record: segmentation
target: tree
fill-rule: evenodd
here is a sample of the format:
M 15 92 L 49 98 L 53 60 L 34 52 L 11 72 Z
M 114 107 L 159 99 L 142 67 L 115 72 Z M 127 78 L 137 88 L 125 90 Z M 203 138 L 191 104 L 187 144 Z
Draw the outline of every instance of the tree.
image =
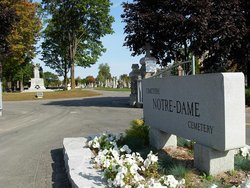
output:
M 58 87 L 60 85 L 60 81 L 58 75 L 55 74 L 50 72 L 44 72 L 44 83 L 46 87 Z
M 78 76 L 75 80 L 76 86 L 80 86 L 78 85 L 81 84 L 81 80 L 83 80 Z
M 11 30 L 17 21 L 18 21 L 17 16 L 14 9 L 11 6 L 10 8 L 9 2 L 5 1 L 0 1 L 0 37 L 0 47 L 1 57 L 5 51 L 6 53 L 7 48 L 9 44 L 7 40 L 7 37 L 11 31 Z
M 42 55 L 42 60 L 44 61 L 45 65 L 49 67 L 57 72 L 59 76 L 63 76 L 63 81 L 64 89 L 67 90 L 68 80 L 68 73 L 70 69 L 70 65 L 67 54 L 66 37 L 61 35 L 65 34 L 63 33 L 59 33 L 59 32 L 53 24 L 54 24 L 52 20 L 51 20 L 47 26 L 43 33 L 44 37 L 44 41 L 42 44 L 42 50 L 43 48 Z
M 122 16 L 126 24 L 125 29 L 126 36 L 124 45 L 128 46 L 133 51 L 132 55 L 139 55 L 145 52 L 145 45 L 149 44 L 151 48 L 151 53 L 164 65 L 172 59 L 178 58 L 185 61 L 190 53 L 200 57 L 207 53 L 207 55 L 203 63 L 203 67 L 206 72 L 223 71 L 230 69 L 235 64 L 240 65 L 239 58 L 235 52 L 245 49 L 247 45 L 242 45 L 246 39 L 247 34 L 246 25 L 246 16 L 241 4 L 244 0 L 238 1 L 231 0 L 227 1 L 203 0 L 198 1 L 192 0 L 188 1 L 182 0 L 170 1 L 172 0 L 151 0 L 147 1 L 139 0 L 134 0 L 134 3 L 123 3 L 124 13 Z M 245 8 L 245 12 L 250 10 Z
M 71 86 L 74 90 L 75 86 L 74 69 L 75 65 L 86 67 L 90 66 L 95 63 L 101 54 L 105 50 L 100 39 L 107 34 L 111 34 L 112 32 L 111 26 L 114 19 L 109 14 L 111 4 L 109 0 L 71 0 L 65 1 L 53 0 L 49 1 L 47 0 L 43 0 L 42 2 L 44 10 L 52 16 L 49 22 L 53 23 L 54 30 L 58 32 L 63 39 L 59 41 L 64 41 L 64 45 L 60 47 L 67 49 L 67 56 L 66 60 L 69 61 L 70 66 L 71 70 Z
M 8 56 L 5 57 L 3 61 L 3 75 L 9 83 L 9 87 L 11 87 L 11 82 L 13 82 L 15 75 L 25 66 L 21 64 L 28 65 L 35 55 L 35 46 L 34 46 L 39 35 L 39 32 L 41 28 L 41 23 L 36 13 L 38 4 L 27 1 L 29 0 L 18 1 L 12 0 L 14 1 L 9 1 L 8 6 L 14 11 L 18 18 L 18 22 L 12 25 L 13 26 L 11 32 L 9 32 L 6 39 L 8 42 L 9 47 L 8 49 L 9 51 Z M 21 84 L 23 81 L 21 79 Z
M 93 83 L 95 83 L 95 78 L 92 76 L 87 76 L 86 79 L 86 83 L 87 85 Z
M 14 75 L 13 80 L 15 82 L 19 81 L 19 85 L 18 88 L 19 86 L 21 93 L 24 89 L 24 86 L 29 84 L 30 80 L 30 79 L 33 75 L 33 67 L 32 63 L 23 63 L 18 66 L 18 68 L 17 73 Z
M 16 14 L 14 9 L 11 7 L 10 6 L 8 1 L 0 1 L 0 78 L 2 78 L 2 65 L 3 61 L 7 56 L 8 55 L 9 43 L 7 39 L 7 38 L 11 31 L 13 27 L 16 23 L 18 20 L 18 18 Z
M 111 79 L 110 67 L 109 66 L 106 62 L 105 64 L 100 64 L 98 68 L 99 69 L 97 78 L 98 82 L 105 83 L 105 82 L 107 79 Z
M 126 83 L 127 87 L 130 81 L 130 77 L 126 74 L 122 74 L 120 77 L 120 80 L 124 81 Z

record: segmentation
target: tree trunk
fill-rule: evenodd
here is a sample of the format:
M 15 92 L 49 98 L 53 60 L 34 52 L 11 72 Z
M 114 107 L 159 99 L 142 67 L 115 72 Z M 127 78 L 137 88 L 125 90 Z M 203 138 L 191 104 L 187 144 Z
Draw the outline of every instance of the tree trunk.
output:
M 74 61 L 72 61 L 71 64 L 71 89 L 75 89 L 75 81 L 74 72 L 75 74 L 74 65 Z
M 74 62 L 76 51 L 77 46 L 77 42 L 76 37 L 74 33 L 69 33 L 69 44 L 70 42 L 69 51 L 70 60 L 71 70 L 71 89 L 75 89 L 75 76 L 74 78 L 75 72 L 75 68 L 74 70 L 75 66 L 74 68 L 75 65 Z
M 20 80 L 19 83 L 20 92 L 23 92 L 24 90 L 23 80 Z

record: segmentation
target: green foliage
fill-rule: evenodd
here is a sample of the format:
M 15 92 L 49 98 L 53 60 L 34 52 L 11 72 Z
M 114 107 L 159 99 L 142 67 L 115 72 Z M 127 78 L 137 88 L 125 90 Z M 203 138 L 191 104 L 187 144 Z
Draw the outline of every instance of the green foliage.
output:
M 181 137 L 177 137 L 177 145 L 181 147 L 185 147 L 190 149 L 193 150 L 194 144 L 194 142 L 192 141 L 190 141 L 186 139 Z
M 124 138 L 124 141 L 133 151 L 144 148 L 144 147 L 149 145 L 149 126 L 145 125 L 143 121 L 144 120 L 135 120 L 131 122 L 132 126 L 133 127 L 131 127 L 125 131 L 126 134 Z
M 246 171 L 250 171 L 250 160 L 245 158 L 244 157 L 240 155 L 236 155 L 235 158 L 235 169 L 237 170 L 241 170 L 239 169 Z
M 125 45 L 129 47 L 133 55 L 139 55 L 145 53 L 145 43 L 149 44 L 151 48 L 151 54 L 159 60 L 163 64 L 170 59 L 175 60 L 176 58 L 186 60 L 190 53 L 200 57 L 207 53 L 207 55 L 202 63 L 203 69 L 208 72 L 219 72 L 229 70 L 236 64 L 236 69 L 240 70 L 242 65 L 249 63 L 248 55 L 249 51 L 249 33 L 248 29 L 249 25 L 249 4 L 244 0 L 236 1 L 232 0 L 222 1 L 209 0 L 203 1 L 194 1 L 178 0 L 174 1 L 168 0 L 150 1 L 140 0 L 135 0 L 132 2 L 123 2 L 124 14 L 121 16 L 126 24 L 125 29 Z
M 9 46 L 10 45 L 7 39 L 8 36 L 12 29 L 15 25 L 18 20 L 17 14 L 16 13 L 13 7 L 11 7 L 9 2 L 1 0 L 0 3 L 0 42 L 0 59 L 3 59 L 7 54 Z M 1 75 L 1 71 L 0 73 Z
M 168 155 L 165 155 L 167 156 L 163 156 L 165 157 L 159 160 L 159 171 L 164 174 L 169 174 L 169 170 L 174 166 L 174 162 L 172 158 Z
M 170 174 L 178 178 L 185 178 L 185 177 L 189 171 L 189 169 L 188 169 L 182 165 L 180 164 L 177 164 L 173 165 L 171 168 L 170 166 L 169 173 Z
M 25 65 L 29 64 L 35 56 L 35 45 L 39 36 L 39 32 L 41 28 L 41 22 L 37 15 L 37 9 L 38 5 L 27 0 L 22 1 L 9 1 L 5 4 L 7 7 L 4 12 L 9 9 L 14 12 L 15 16 L 18 17 L 14 20 L 11 20 L 13 15 L 9 14 L 10 18 L 6 19 L 6 26 L 8 25 L 8 21 L 12 22 L 11 23 L 11 32 L 9 29 L 8 35 L 4 37 L 4 41 L 3 42 L 5 51 L 8 46 L 8 54 L 7 50 L 2 57 L 2 44 L 0 44 L 0 60 L 3 65 L 3 76 L 8 84 L 8 89 L 11 89 L 11 83 L 15 82 L 18 77 L 20 82 L 26 82 L 26 80 L 22 80 L 24 73 L 23 75 Z M 0 29 L 5 28 L 5 26 L 0 25 Z M 0 39 L 0 43 L 2 43 L 2 39 Z M 4 1 L 1 1 L 1 6 Z M 8 42 L 7 47 L 5 42 Z M 0 20 L 1 23 L 1 17 Z
M 53 48 L 50 49 L 55 49 L 54 53 L 58 53 L 63 59 L 65 63 L 69 64 L 71 72 L 71 86 L 74 90 L 75 86 L 74 69 L 75 64 L 84 67 L 88 67 L 96 63 L 99 57 L 105 50 L 101 40 L 106 34 L 112 34 L 113 32 L 112 27 L 113 17 L 109 15 L 110 9 L 111 4 L 109 0 L 72 0 L 64 1 L 50 0 L 52 1 L 43 0 L 42 3 L 44 9 L 50 16 L 48 22 L 49 31 L 50 30 L 54 31 L 47 34 L 45 32 L 45 40 L 49 41 L 53 40 Z M 53 63 L 52 61 L 49 63 Z
M 246 105 L 250 106 L 250 88 L 246 88 L 245 91 L 245 101 L 246 99 L 245 103 L 246 101 Z
M 46 87 L 51 86 L 53 87 L 58 86 L 60 85 L 60 81 L 58 75 L 55 74 L 50 72 L 44 72 L 44 78 L 43 76 L 44 80 L 44 83 Z
M 171 157 L 168 154 L 161 159 L 159 161 L 159 169 L 160 173 L 168 175 L 170 174 L 175 176 L 176 177 L 181 178 L 185 178 L 186 176 L 190 171 L 189 169 L 184 166 L 179 162 L 175 160 Z
M 104 84 L 107 79 L 111 79 L 110 67 L 109 66 L 106 62 L 105 64 L 100 64 L 98 68 L 99 69 L 97 79 L 98 81 Z
M 202 175 L 200 177 L 202 181 L 212 181 L 213 180 L 213 176 L 209 175 L 205 174 L 207 173 L 202 173 Z

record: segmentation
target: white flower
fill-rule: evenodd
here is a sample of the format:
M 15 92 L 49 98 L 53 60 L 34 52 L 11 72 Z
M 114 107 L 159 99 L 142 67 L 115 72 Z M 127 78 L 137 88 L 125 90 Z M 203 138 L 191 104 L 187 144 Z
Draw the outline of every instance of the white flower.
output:
M 137 164 L 133 164 L 130 168 L 131 175 L 132 173 L 133 175 L 136 174 L 139 168 Z
M 217 188 L 218 186 L 216 184 L 212 184 L 209 188 Z
M 94 148 L 99 149 L 100 147 L 100 146 L 99 142 L 94 142 L 92 146 Z
M 128 185 L 127 185 L 123 188 L 132 188 L 132 186 Z
M 173 175 L 168 175 L 166 176 L 167 180 L 167 186 L 171 188 L 176 188 L 179 183 L 174 177 Z
M 240 149 L 241 153 L 242 156 L 246 158 L 249 154 L 249 149 L 246 147 L 244 147 Z
M 144 188 L 146 187 L 142 184 L 140 184 L 135 188 Z
M 125 145 L 121 148 L 120 149 L 121 152 L 126 152 L 128 154 L 132 153 L 131 152 L 130 148 L 126 145 Z
M 151 161 L 149 162 L 154 163 L 158 161 L 158 156 L 154 155 L 151 150 L 150 152 L 147 156 L 147 158 Z
M 121 173 L 126 174 L 128 171 L 126 167 L 122 166 L 121 165 L 118 169 L 118 172 Z
M 134 175 L 133 173 L 133 177 L 135 181 L 135 182 L 139 182 L 145 180 L 139 173 L 135 173 Z
M 103 167 L 107 168 L 111 165 L 110 160 L 105 160 L 103 164 Z
M 147 169 L 149 166 L 151 164 L 149 159 L 146 159 L 144 162 L 144 167 Z
M 113 182 L 114 185 L 118 187 L 119 185 L 119 187 L 123 187 L 125 184 L 123 180 L 125 176 L 124 175 L 124 174 L 119 172 L 119 174 L 118 172 Z

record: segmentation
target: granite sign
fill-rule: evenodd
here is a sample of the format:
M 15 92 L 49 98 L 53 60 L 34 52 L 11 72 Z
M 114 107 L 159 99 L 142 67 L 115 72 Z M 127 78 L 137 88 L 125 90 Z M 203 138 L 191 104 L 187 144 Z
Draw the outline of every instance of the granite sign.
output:
M 145 122 L 152 127 L 170 134 L 172 134 L 196 141 L 198 143 L 211 148 L 221 151 L 226 151 L 245 146 L 245 104 L 244 81 L 244 75 L 241 73 L 220 73 L 218 74 L 207 74 L 191 76 L 179 77 L 155 78 L 147 79 L 143 80 L 143 105 Z

